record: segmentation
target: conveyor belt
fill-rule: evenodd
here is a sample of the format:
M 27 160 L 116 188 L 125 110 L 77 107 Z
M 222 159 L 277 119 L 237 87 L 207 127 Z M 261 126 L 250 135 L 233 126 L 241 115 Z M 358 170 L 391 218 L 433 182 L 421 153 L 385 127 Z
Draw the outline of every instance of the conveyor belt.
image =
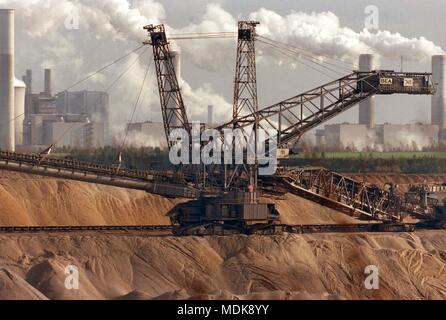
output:
M 421 230 L 440 229 L 446 226 L 429 223 L 403 224 L 404 223 L 363 223 L 361 224 L 309 224 L 293 225 L 281 224 L 264 226 L 258 229 L 253 229 L 251 233 L 268 235 L 284 233 L 306 234 L 317 233 L 347 233 L 370 232 L 411 232 L 417 230 Z M 11 233 L 25 234 L 26 233 L 40 233 L 44 234 L 65 233 L 92 232 L 125 232 L 126 234 L 162 231 L 172 231 L 172 225 L 126 225 L 124 226 L 0 226 L 0 233 L 6 234 Z M 231 231 L 231 232 L 220 234 L 217 235 L 230 235 L 235 233 Z
M 78 161 L 53 158 L 45 158 L 41 156 L 0 151 L 0 169 L 65 179 L 88 182 L 140 190 L 169 197 L 174 197 L 189 198 L 193 199 L 199 197 L 200 191 L 187 185 L 185 181 L 181 175 L 166 171 L 146 171 L 132 170 Z

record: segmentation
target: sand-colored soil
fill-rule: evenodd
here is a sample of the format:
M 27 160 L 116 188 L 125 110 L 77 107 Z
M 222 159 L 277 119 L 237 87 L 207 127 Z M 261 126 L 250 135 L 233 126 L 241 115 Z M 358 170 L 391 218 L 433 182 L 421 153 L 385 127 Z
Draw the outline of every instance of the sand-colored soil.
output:
M 333 234 L 303 235 L 207 237 L 171 237 L 67 235 L 54 236 L 34 235 L 0 235 L 0 298 L 63 299 L 121 299 L 230 298 L 236 299 L 259 298 L 296 299 L 318 298 L 323 299 L 377 298 L 382 299 L 446 299 L 446 233 L 442 231 L 431 231 L 412 234 Z M 364 267 L 372 264 L 379 267 L 380 281 L 378 290 L 367 290 L 364 286 Z M 69 264 L 79 267 L 79 290 L 68 290 L 64 288 L 65 276 L 64 270 Z
M 380 187 L 384 187 L 385 183 L 391 182 L 398 185 L 398 190 L 401 192 L 406 192 L 410 185 L 413 185 L 425 183 L 442 183 L 446 182 L 446 174 L 402 174 L 394 173 L 396 174 L 388 173 L 368 173 L 366 174 L 347 174 L 355 179 L 369 183 L 374 184 Z
M 164 214 L 179 201 L 149 194 L 141 191 L 118 188 L 93 184 L 6 172 L 0 171 L 0 225 L 115 225 L 148 224 L 170 224 L 169 220 Z
M 413 233 L 280 235 L 276 236 L 184 237 L 80 233 L 75 235 L 59 234 L 0 234 L 0 299 L 183 299 L 187 298 L 210 299 L 226 298 L 237 299 L 260 299 L 265 298 L 288 299 L 367 299 L 371 298 L 390 299 L 446 299 L 446 231 L 425 231 Z M 135 191 L 68 181 L 0 172 L 0 225 L 99 224 L 168 224 L 165 213 L 179 201 Z M 347 223 L 354 219 L 293 195 L 286 195 L 286 200 L 276 200 L 284 223 Z M 380 287 L 377 291 L 364 289 L 364 267 L 372 264 L 378 266 L 380 273 Z M 69 290 L 64 287 L 67 265 L 76 265 L 80 272 L 80 290 Z
M 58 179 L 5 172 L 0 172 L 0 225 L 118 225 L 169 224 L 170 220 L 166 217 L 166 213 L 178 203 L 186 200 L 171 199 L 139 191 Z M 355 220 L 336 211 L 319 205 L 291 194 L 287 194 L 285 200 L 268 200 L 276 202 L 284 223 L 294 224 L 309 223 L 347 223 Z

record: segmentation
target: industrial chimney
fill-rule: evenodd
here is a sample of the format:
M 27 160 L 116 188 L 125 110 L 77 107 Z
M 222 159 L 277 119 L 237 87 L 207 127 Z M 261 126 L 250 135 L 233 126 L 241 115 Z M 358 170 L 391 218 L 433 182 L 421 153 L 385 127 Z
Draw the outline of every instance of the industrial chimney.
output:
M 25 80 L 26 86 L 26 93 L 28 94 L 32 94 L 32 70 L 28 69 L 26 71 L 26 77 L 25 75 L 26 82 Z
M 2 122 L 0 126 L 0 148 L 4 150 L 13 151 L 15 150 L 15 143 L 14 138 L 15 134 L 14 129 L 14 82 L 15 78 L 14 73 L 14 11 L 11 9 L 0 9 L 0 118 Z
M 213 105 L 208 105 L 208 115 L 207 124 L 210 125 L 213 123 Z
M 44 93 L 50 96 L 52 91 L 51 84 L 52 79 L 51 78 L 51 69 L 45 69 L 44 72 Z
M 375 97 L 373 96 L 368 99 L 359 103 L 359 124 L 365 124 L 369 128 L 375 128 Z M 376 66 L 376 56 L 372 54 L 361 54 L 359 57 L 359 71 L 365 72 L 375 70 Z
M 15 125 L 14 123 L 15 138 L 14 138 L 16 147 L 23 144 L 23 124 L 25 116 L 25 106 L 26 86 L 26 82 L 16 79 L 14 81 L 14 119 Z
M 432 74 L 433 82 L 436 88 L 436 92 L 431 99 L 431 124 L 438 125 L 439 127 L 439 139 L 446 139 L 446 73 L 446 55 L 433 55 L 432 58 Z

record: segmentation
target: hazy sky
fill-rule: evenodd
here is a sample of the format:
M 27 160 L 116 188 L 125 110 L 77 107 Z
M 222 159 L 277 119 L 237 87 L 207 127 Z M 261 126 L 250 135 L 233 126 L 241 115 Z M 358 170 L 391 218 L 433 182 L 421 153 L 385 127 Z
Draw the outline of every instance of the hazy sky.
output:
M 279 20 L 294 25 L 300 18 L 307 19 L 314 12 L 328 19 L 325 27 L 322 23 L 317 27 L 324 29 L 339 28 L 344 37 L 350 34 L 363 37 L 364 22 L 367 16 L 364 11 L 367 6 L 374 5 L 379 9 L 379 31 L 391 31 L 393 40 L 403 38 L 408 49 L 407 55 L 433 51 L 422 47 L 426 42 L 421 37 L 430 41 L 438 48 L 446 48 L 445 26 L 446 2 L 442 0 L 415 1 L 411 0 L 374 1 L 366 0 L 304 0 L 300 1 L 232 0 L 217 1 L 187 0 L 151 1 L 143 0 L 0 0 L 0 7 L 16 7 L 16 75 L 19 79 L 27 68 L 34 69 L 34 88 L 39 91 L 42 86 L 43 67 L 50 66 L 54 68 L 55 90 L 62 90 L 85 75 L 137 46 L 144 37 L 143 33 L 138 33 L 145 22 L 163 22 L 176 31 L 199 30 L 215 31 L 226 30 L 230 24 L 239 19 L 248 19 L 253 12 L 263 19 L 270 21 L 271 25 Z M 226 43 L 197 44 L 197 39 L 185 44 L 183 39 L 178 45 L 182 52 L 182 76 L 185 102 L 193 116 L 201 120 L 206 119 L 206 107 L 210 102 L 216 106 L 219 119 L 228 116 L 232 98 L 235 57 L 235 40 L 215 40 Z M 305 66 L 271 54 L 259 43 L 258 78 L 259 104 L 264 107 L 330 81 L 327 77 Z M 420 121 L 428 122 L 430 118 L 430 96 L 387 96 L 377 98 L 377 122 L 403 123 Z M 112 93 L 112 119 L 118 127 L 128 120 L 150 56 L 147 52 L 141 61 L 125 76 Z M 137 112 L 136 120 L 160 120 L 159 102 L 155 84 L 155 74 L 152 66 L 150 70 L 143 101 Z M 133 60 L 129 61 L 74 89 L 104 89 Z M 269 30 L 269 37 L 296 41 L 299 45 L 306 46 L 305 39 L 294 37 L 299 30 L 280 29 L 265 25 Z M 431 71 L 429 58 L 409 60 L 409 56 L 404 62 L 404 71 Z M 79 6 L 79 29 L 68 30 L 64 25 L 65 18 Z M 393 57 L 381 59 L 381 68 L 400 70 L 399 50 Z M 308 48 L 338 55 L 337 48 L 330 48 L 324 43 L 319 47 L 314 37 L 309 39 Z M 356 122 L 358 110 L 354 108 L 331 122 Z M 381 48 L 381 43 L 376 43 L 375 47 L 387 53 L 390 48 Z M 337 16 L 340 27 L 333 26 Z M 221 6 L 209 8 L 210 2 Z M 412 44 L 407 44 L 411 38 L 416 38 Z M 294 11 L 303 14 L 290 16 Z M 261 7 L 269 10 L 262 14 Z M 321 14 L 328 11 L 333 14 Z M 351 54 L 357 53 L 357 47 Z

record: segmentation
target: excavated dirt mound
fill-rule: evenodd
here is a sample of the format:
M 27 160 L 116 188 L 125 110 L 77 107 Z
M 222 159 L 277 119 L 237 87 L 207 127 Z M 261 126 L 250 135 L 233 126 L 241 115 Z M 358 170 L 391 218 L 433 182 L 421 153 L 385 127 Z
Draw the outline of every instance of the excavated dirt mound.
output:
M 178 203 L 185 200 L 171 199 L 139 191 L 66 180 L 34 176 L 17 173 L 0 172 L 0 225 L 116 225 L 169 224 L 170 220 L 166 217 L 166 213 Z M 287 194 L 284 200 L 275 200 L 284 223 L 294 224 L 313 223 L 345 223 L 357 221 L 346 215 L 291 194 Z
M 99 185 L 73 181 L 56 179 L 15 173 L 0 172 L 0 225 L 111 225 L 170 224 L 169 220 L 164 214 L 180 201 L 149 194 L 142 191 L 132 190 Z
M 76 234 L 0 234 L 0 299 L 269 299 L 446 299 L 446 231 L 424 231 L 411 234 L 405 233 L 284 235 L 270 236 L 185 237 L 82 233 Z M 78 225 L 169 224 L 165 214 L 179 201 L 148 194 L 143 192 L 55 179 L 0 172 L 0 225 Z M 276 200 L 284 223 L 343 223 L 357 221 L 349 217 L 288 193 L 284 200 Z M 364 286 L 364 267 L 374 264 L 379 268 L 379 290 L 367 290 Z M 66 268 L 71 265 L 79 269 L 79 290 L 65 289 Z M 387 178 L 368 176 L 377 183 Z
M 402 174 L 394 173 L 396 174 L 388 173 L 369 173 L 365 174 L 346 174 L 349 176 L 359 181 L 362 181 L 382 187 L 387 183 L 390 182 L 398 185 L 398 190 L 402 192 L 407 191 L 410 185 L 414 185 L 426 183 L 442 183 L 446 182 L 446 174 Z
M 335 299 L 446 299 L 446 231 L 430 231 L 411 234 L 339 234 L 207 237 L 161 237 L 110 235 L 102 236 L 85 234 L 52 236 L 40 235 L 0 235 L 0 298 L 5 299 L 163 299 Z M 367 290 L 364 285 L 365 275 L 364 270 L 367 265 L 376 265 L 379 269 L 379 290 Z M 79 290 L 69 290 L 65 288 L 65 268 L 69 265 L 75 265 L 79 271 Z

